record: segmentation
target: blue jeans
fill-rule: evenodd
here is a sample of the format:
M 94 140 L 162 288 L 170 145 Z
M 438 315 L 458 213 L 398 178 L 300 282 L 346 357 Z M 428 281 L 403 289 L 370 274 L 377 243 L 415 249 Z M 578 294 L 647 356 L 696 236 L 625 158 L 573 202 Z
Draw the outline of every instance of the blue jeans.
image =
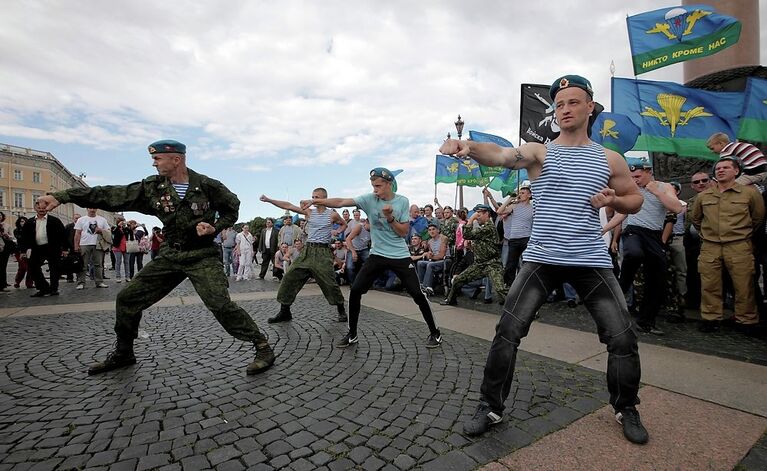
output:
M 124 252 L 116 251 L 112 251 L 115 257 L 115 261 L 116 279 L 121 279 L 121 267 L 125 268 L 124 269 L 124 275 L 127 280 L 130 274 L 129 271 L 129 254 Z
M 611 269 L 603 268 L 559 266 L 528 262 L 523 264 L 508 294 L 488 357 L 481 387 L 481 400 L 490 406 L 492 411 L 501 414 L 510 391 L 518 347 L 522 338 L 527 335 L 534 316 L 552 290 L 566 281 L 575 288 L 597 325 L 600 342 L 606 344 L 608 353 L 607 380 L 611 405 L 617 410 L 636 405 L 641 373 L 636 329 L 629 315 L 622 291 Z
M 472 295 L 475 289 L 480 288 L 484 286 L 484 291 L 483 300 L 492 300 L 493 296 L 492 284 L 487 276 L 481 279 L 474 280 L 462 286 L 461 290 L 465 295 L 470 296 Z
M 434 275 L 444 270 L 444 260 L 433 261 L 419 260 L 417 264 L 418 279 L 423 286 L 433 288 L 433 283 Z
M 346 261 L 346 276 L 349 283 L 353 283 L 360 266 L 369 258 L 370 249 L 364 249 L 360 250 L 356 250 L 358 257 L 356 262 L 353 261 L 351 251 L 347 252 Z
M 234 247 L 223 247 L 223 262 L 225 270 L 225 274 L 230 277 L 231 272 L 230 270 L 232 263 L 233 258 L 232 257 Z
M 577 298 L 577 293 L 575 289 L 570 283 L 565 282 L 563 285 L 564 297 L 566 301 L 570 301 L 571 300 L 575 301 Z

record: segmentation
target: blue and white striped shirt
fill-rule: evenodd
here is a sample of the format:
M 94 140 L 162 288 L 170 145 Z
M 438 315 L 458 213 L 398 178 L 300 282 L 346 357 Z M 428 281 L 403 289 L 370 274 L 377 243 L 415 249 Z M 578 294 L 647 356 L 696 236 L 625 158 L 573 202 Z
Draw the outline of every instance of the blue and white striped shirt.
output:
M 179 197 L 179 198 L 183 200 L 187 191 L 189 185 L 188 183 L 184 183 L 176 184 L 178 183 L 173 183 L 172 185 L 177 193 Z
M 532 184 L 534 215 L 532 231 L 528 246 L 523 255 L 524 261 L 555 265 L 612 268 L 612 262 L 602 236 L 599 211 L 591 205 L 591 197 L 607 186 L 610 175 L 610 170 L 604 148 L 599 144 L 592 142 L 583 146 L 567 147 L 552 143 L 547 144 L 547 152 L 540 175 Z
M 327 208 L 321 213 L 319 213 L 316 207 L 310 207 L 310 216 L 307 222 L 306 228 L 308 236 L 306 242 L 315 243 L 329 244 L 331 239 L 332 220 L 331 222 L 333 211 Z

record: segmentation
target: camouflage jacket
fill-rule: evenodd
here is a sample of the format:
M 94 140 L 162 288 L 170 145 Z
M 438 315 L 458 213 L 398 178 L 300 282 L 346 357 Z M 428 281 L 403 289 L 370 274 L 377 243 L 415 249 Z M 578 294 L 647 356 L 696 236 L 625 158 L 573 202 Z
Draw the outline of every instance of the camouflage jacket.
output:
M 74 188 L 54 193 L 53 196 L 61 203 L 74 203 L 84 207 L 93 207 L 110 211 L 135 211 L 158 217 L 163 222 L 167 245 L 182 250 L 189 250 L 213 246 L 215 235 L 223 229 L 234 225 L 237 221 L 240 202 L 236 195 L 218 181 L 188 169 L 189 185 L 183 201 L 180 199 L 169 178 L 157 175 L 149 176 L 141 181 L 122 186 L 99 186 L 88 188 Z M 201 237 L 197 235 L 196 225 L 202 221 L 215 226 L 215 233 Z
M 440 233 L 448 238 L 449 244 L 450 246 L 454 246 L 456 241 L 456 231 L 458 226 L 458 222 L 457 218 L 453 217 L 442 221 L 440 225 Z
M 491 220 L 483 225 L 481 223 L 478 228 L 468 224 L 463 226 L 463 235 L 465 239 L 472 241 L 473 250 L 475 257 L 475 261 L 479 264 L 500 259 L 499 240 L 498 232 L 494 223 Z

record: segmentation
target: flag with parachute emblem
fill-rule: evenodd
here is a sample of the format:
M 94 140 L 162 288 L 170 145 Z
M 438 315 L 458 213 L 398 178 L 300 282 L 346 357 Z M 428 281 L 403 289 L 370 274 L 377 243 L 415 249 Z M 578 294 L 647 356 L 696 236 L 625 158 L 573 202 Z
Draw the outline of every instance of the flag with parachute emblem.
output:
M 483 177 L 480 169 L 480 165 L 473 159 L 458 159 L 459 165 L 457 184 L 465 186 L 485 186 L 489 181 L 489 177 Z
M 502 147 L 514 147 L 512 143 L 506 139 L 502 137 L 486 133 L 470 130 L 469 132 L 469 136 L 472 141 L 479 142 L 487 142 L 494 143 Z M 483 177 L 494 177 L 502 173 L 505 168 L 501 166 L 495 167 L 480 165 L 480 170 Z
M 731 141 L 735 138 L 743 108 L 744 92 L 715 92 L 686 87 L 677 83 L 617 78 L 612 78 L 612 109 L 615 113 L 624 114 L 642 130 L 633 150 L 639 150 L 670 153 L 713 160 L 718 158 L 718 154 L 711 152 L 706 145 L 707 139 L 715 133 L 722 132 L 728 135 Z
M 607 112 L 603 112 L 597 118 L 592 127 L 592 132 L 591 139 L 609 149 L 616 151 L 622 155 L 633 148 L 637 139 L 641 132 L 640 128 L 631 121 L 627 116 L 620 114 Z
M 637 75 L 669 65 L 714 54 L 737 43 L 741 32 L 741 23 L 735 18 L 717 13 L 712 7 L 705 5 L 686 5 L 660 9 L 628 17 L 627 24 L 634 71 Z
M 757 142 L 767 142 L 767 80 L 749 77 L 745 91 L 743 115 L 740 124 L 738 135 L 739 139 L 747 140 Z
M 441 155 L 436 155 L 435 172 L 435 184 L 440 183 L 456 183 L 457 181 L 460 162 L 458 159 L 449 156 Z

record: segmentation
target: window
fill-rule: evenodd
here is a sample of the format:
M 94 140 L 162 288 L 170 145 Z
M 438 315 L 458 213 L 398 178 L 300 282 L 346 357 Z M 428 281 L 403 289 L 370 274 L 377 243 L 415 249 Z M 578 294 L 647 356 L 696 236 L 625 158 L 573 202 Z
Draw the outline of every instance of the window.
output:
M 0 190 L 0 207 L 4 207 L 5 205 L 5 192 Z
M 13 175 L 14 180 L 20 181 L 24 179 L 23 178 L 22 170 L 16 169 L 14 171 L 14 177 Z
M 34 205 L 37 201 L 42 195 L 40 194 L 33 193 L 32 196 L 32 204 Z
M 41 176 L 40 172 L 33 172 L 32 177 L 33 183 L 41 183 Z
M 24 194 L 19 192 L 15 192 L 14 195 L 14 207 L 17 208 L 23 208 L 24 206 Z
M 4 168 L 0 167 L 0 179 L 4 178 Z

